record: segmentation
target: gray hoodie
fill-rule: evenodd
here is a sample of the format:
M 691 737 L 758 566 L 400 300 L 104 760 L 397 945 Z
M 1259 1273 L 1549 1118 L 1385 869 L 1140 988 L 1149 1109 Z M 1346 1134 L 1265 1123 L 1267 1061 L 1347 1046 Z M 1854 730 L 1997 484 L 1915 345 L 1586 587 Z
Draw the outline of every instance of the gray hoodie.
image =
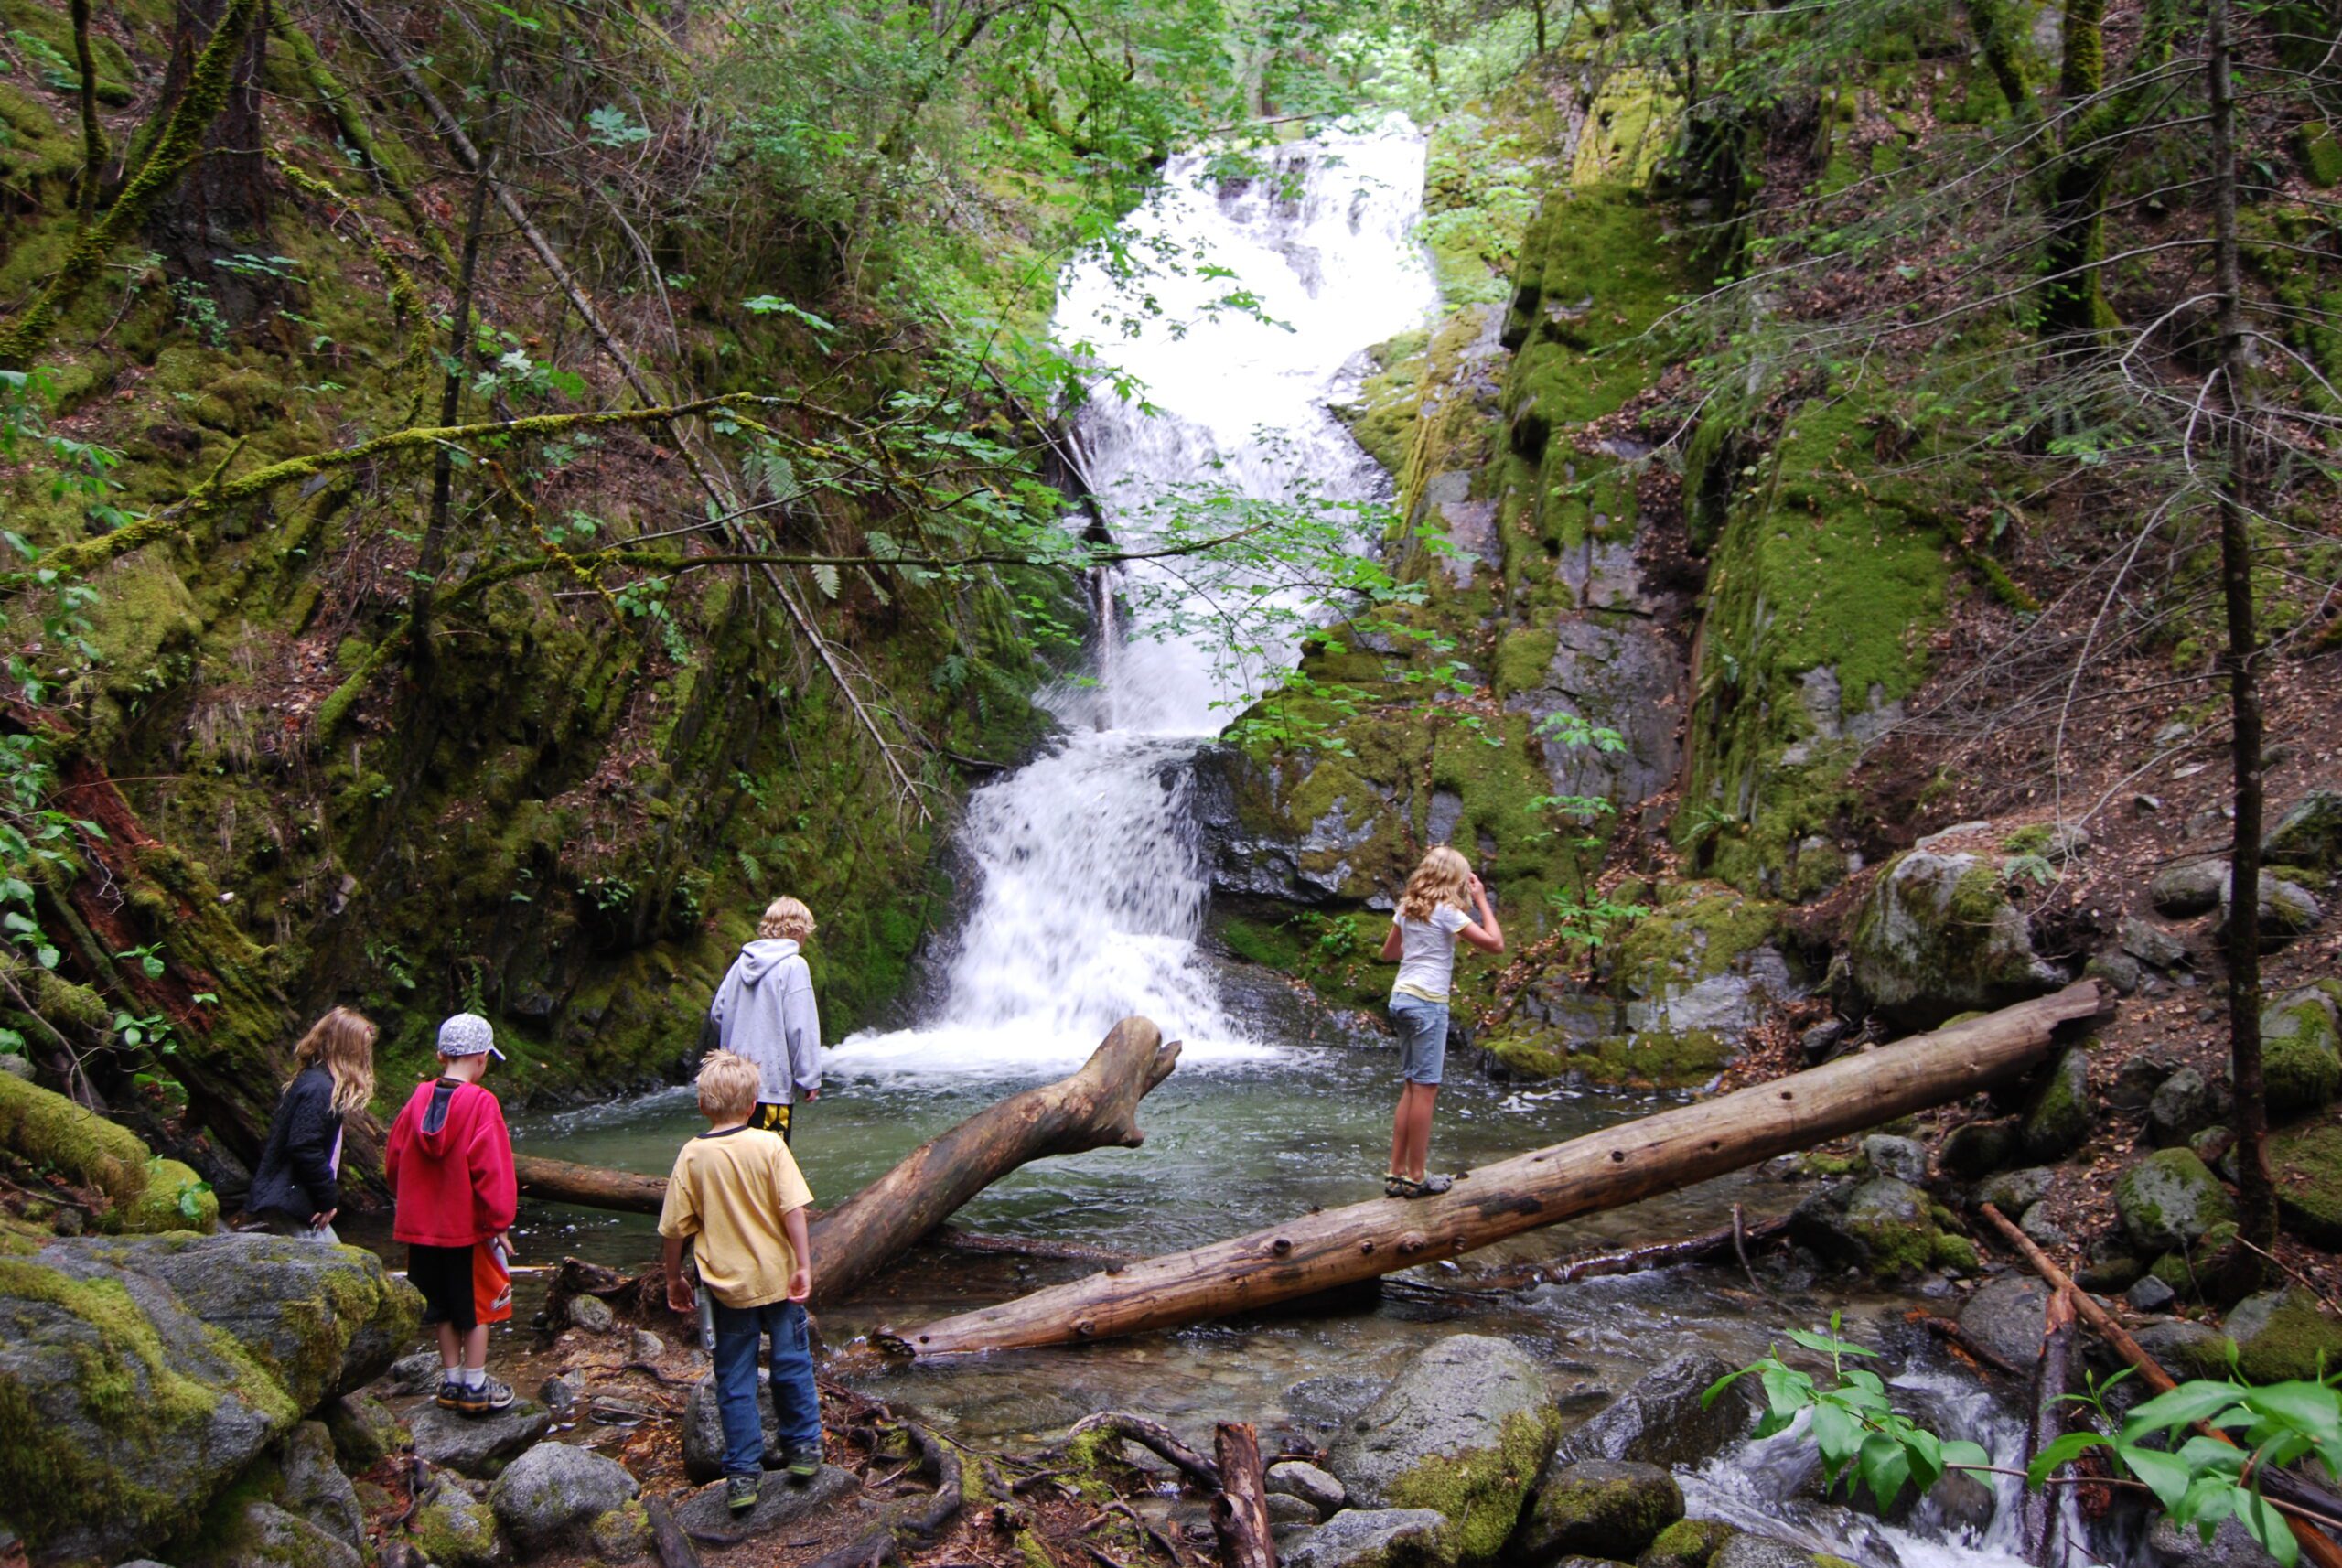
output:
M 788 1104 L 820 1089 L 820 1026 L 809 968 L 795 940 L 784 939 L 757 939 L 746 944 L 720 984 L 709 1014 L 718 1028 L 720 1046 L 756 1063 L 761 1072 L 760 1102 Z

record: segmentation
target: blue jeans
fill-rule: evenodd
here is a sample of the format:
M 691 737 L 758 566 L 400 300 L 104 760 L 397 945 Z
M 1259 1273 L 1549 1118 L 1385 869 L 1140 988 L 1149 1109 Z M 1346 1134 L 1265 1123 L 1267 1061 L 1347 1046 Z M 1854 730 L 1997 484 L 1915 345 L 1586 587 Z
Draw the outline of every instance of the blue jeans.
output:
M 820 1407 L 809 1343 L 807 1316 L 803 1305 L 783 1300 L 751 1308 L 735 1308 L 714 1301 L 715 1343 L 713 1356 L 719 1412 L 725 1440 L 724 1464 L 727 1475 L 755 1475 L 761 1471 L 764 1450 L 762 1423 L 757 1399 L 757 1359 L 764 1337 L 770 1336 L 769 1383 L 782 1444 L 818 1445 L 821 1436 Z
M 1402 1078 L 1408 1081 L 1435 1086 L 1441 1083 L 1450 1011 L 1446 1004 L 1432 1003 L 1402 993 L 1394 993 L 1389 1002 L 1389 1015 L 1401 1040 Z

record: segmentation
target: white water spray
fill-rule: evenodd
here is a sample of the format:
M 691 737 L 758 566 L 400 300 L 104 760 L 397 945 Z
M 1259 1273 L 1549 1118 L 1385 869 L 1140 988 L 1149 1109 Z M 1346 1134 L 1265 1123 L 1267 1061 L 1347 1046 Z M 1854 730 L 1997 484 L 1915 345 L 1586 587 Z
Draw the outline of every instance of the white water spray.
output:
M 1424 146 L 1410 129 L 1324 137 L 1279 150 L 1241 184 L 1205 183 L 1200 156 L 1175 159 L 1157 195 L 1125 225 L 1129 254 L 1163 259 L 1156 275 L 1118 281 L 1101 262 L 1079 263 L 1064 281 L 1056 334 L 1137 379 L 1152 413 L 1102 387 L 1076 420 L 1072 436 L 1109 524 L 1124 546 L 1141 543 L 1165 496 L 1206 482 L 1265 500 L 1306 492 L 1335 500 L 1380 499 L 1389 482 L 1326 410 L 1345 368 L 1363 349 L 1424 323 L 1436 297 L 1413 231 L 1419 215 Z M 1037 1074 L 1078 1064 L 1117 1018 L 1141 1013 L 1187 1043 L 1184 1063 L 1260 1056 L 1224 1016 L 1196 947 L 1208 890 L 1187 802 L 1188 757 L 1231 717 L 1264 671 L 1218 656 L 1207 640 L 1129 626 L 1109 607 L 1093 682 L 1053 693 L 1047 702 L 1070 732 L 1051 752 L 973 796 L 960 843 L 980 882 L 935 1017 L 915 1030 L 851 1038 L 830 1056 L 832 1072 Z M 1123 584 L 1174 595 L 1199 593 L 1167 565 L 1137 562 Z M 1235 287 L 1257 299 L 1258 312 L 1215 306 Z

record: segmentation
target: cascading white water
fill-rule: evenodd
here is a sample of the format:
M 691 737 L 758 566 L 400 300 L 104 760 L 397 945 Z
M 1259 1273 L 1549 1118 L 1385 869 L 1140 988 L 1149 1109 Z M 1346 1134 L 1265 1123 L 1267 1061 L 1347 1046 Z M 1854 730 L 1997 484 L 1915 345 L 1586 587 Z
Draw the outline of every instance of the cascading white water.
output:
M 1063 282 L 1056 334 L 1139 381 L 1145 408 L 1102 387 L 1075 419 L 1074 441 L 1109 525 L 1124 546 L 1141 546 L 1186 488 L 1214 484 L 1252 499 L 1379 499 L 1389 482 L 1326 409 L 1346 366 L 1364 349 L 1423 323 L 1436 298 L 1415 236 L 1424 165 L 1422 137 L 1402 125 L 1368 134 L 1327 134 L 1278 151 L 1244 182 L 1208 181 L 1200 155 L 1175 159 L 1158 193 L 1125 225 L 1125 254 L 1148 261 L 1149 275 L 1119 278 L 1099 259 L 1077 264 Z M 1186 1062 L 1259 1055 L 1226 1021 L 1195 948 L 1208 891 L 1187 806 L 1187 758 L 1233 715 L 1265 671 L 1219 653 L 1208 639 L 1126 623 L 1108 606 L 1093 679 L 1048 697 L 1069 734 L 1049 753 L 973 796 L 960 843 L 980 882 L 935 1015 L 918 1029 L 850 1039 L 831 1055 L 834 1072 L 990 1072 L 1056 1069 L 1084 1058 L 1116 1018 L 1143 1013 L 1187 1043 Z M 1141 607 L 1229 585 L 1197 584 L 1171 565 L 1137 562 L 1119 584 Z M 1218 306 L 1235 287 L 1257 299 L 1257 312 Z

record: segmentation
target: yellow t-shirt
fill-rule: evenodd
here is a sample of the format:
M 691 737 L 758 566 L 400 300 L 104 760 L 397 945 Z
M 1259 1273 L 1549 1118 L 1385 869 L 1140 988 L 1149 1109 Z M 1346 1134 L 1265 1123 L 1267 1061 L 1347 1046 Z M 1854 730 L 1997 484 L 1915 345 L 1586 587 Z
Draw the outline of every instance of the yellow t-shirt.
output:
M 774 1133 L 746 1126 L 693 1136 L 680 1151 L 668 1185 L 658 1230 L 666 1239 L 693 1239 L 699 1278 L 721 1304 L 736 1308 L 749 1308 L 785 1299 L 796 1261 L 782 1227 L 783 1215 L 811 1203 L 811 1194 L 784 1140 Z

